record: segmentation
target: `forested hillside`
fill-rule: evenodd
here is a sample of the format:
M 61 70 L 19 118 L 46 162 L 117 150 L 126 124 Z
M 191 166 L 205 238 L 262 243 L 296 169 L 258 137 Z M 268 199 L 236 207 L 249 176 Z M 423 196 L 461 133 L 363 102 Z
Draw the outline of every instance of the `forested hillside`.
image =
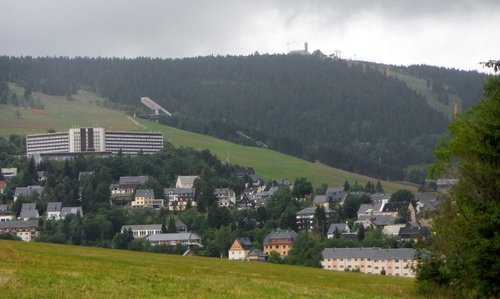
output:
M 377 66 L 361 62 L 322 60 L 315 56 L 281 55 L 251 55 L 253 56 L 205 57 L 180 59 L 56 58 L 18 58 L 0 57 L 0 72 L 5 80 L 18 83 L 29 90 L 39 90 L 48 94 L 69 96 L 79 89 L 90 90 L 117 103 L 140 107 L 140 96 L 149 96 L 174 113 L 174 117 L 160 120 L 168 124 L 244 143 L 259 141 L 274 149 L 310 160 L 318 160 L 336 167 L 385 179 L 401 179 L 407 166 L 426 164 L 432 161 L 432 151 L 437 140 L 447 129 L 448 117 L 428 106 L 425 98 L 395 76 L 386 76 Z M 415 76 L 428 78 L 433 86 L 456 90 L 462 96 L 467 98 L 467 104 L 480 100 L 481 87 L 480 80 L 470 80 L 471 87 L 460 83 L 470 76 L 478 77 L 477 73 L 461 72 L 430 67 L 410 68 L 406 71 Z M 447 80 L 457 73 L 460 80 Z

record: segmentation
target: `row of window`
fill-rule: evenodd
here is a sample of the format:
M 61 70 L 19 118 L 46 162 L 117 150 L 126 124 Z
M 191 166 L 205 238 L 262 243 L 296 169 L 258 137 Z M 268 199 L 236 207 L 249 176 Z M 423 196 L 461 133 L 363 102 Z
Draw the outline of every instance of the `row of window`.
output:
M 385 262 L 387 261 L 384 259 L 380 260 L 374 259 L 373 258 L 373 262 Z M 347 261 L 358 261 L 358 258 L 353 258 L 355 259 L 348 258 L 350 259 L 345 259 Z M 365 261 L 365 258 L 359 258 L 360 261 Z M 366 261 L 371 261 L 371 258 L 366 258 Z M 399 259 L 396 259 L 392 262 L 399 262 Z M 342 258 L 341 258 L 337 260 L 343 261 L 345 260 Z M 409 263 L 412 261 L 410 260 L 406 260 L 407 263 Z M 327 261 L 331 261 L 331 259 L 327 259 Z M 403 262 L 405 262 L 405 260 L 400 260 Z M 392 261 L 392 260 L 386 260 L 388 261 Z M 334 259 L 336 260 L 338 259 Z

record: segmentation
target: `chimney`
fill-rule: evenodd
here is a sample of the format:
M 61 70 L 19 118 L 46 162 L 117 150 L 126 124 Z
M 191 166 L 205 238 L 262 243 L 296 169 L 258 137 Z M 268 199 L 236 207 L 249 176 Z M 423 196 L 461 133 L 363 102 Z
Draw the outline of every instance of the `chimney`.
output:
M 305 51 L 306 52 L 308 52 L 308 43 L 306 42 L 304 43 Z

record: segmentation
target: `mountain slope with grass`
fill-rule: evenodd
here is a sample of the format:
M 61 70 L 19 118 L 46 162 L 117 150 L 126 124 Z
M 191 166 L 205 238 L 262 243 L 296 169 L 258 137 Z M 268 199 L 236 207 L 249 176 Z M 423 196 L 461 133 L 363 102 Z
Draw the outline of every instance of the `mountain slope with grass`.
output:
M 374 182 L 378 179 L 345 171 L 316 162 L 315 163 L 267 149 L 236 144 L 209 136 L 182 130 L 139 118 L 133 118 L 121 110 L 112 108 L 113 104 L 91 93 L 80 91 L 69 100 L 62 96 L 51 96 L 34 91 L 31 98 L 40 103 L 40 109 L 28 109 L 27 106 L 0 105 L 0 136 L 6 137 L 11 134 L 23 135 L 41 133 L 46 133 L 50 128 L 59 131 L 64 131 L 74 126 L 101 126 L 108 130 L 155 131 L 163 132 L 165 141 L 169 141 L 176 146 L 185 146 L 200 150 L 208 149 L 222 160 L 228 160 L 230 163 L 254 167 L 256 173 L 270 179 L 285 179 L 293 180 L 298 177 L 306 177 L 316 186 L 325 183 L 332 185 L 342 186 L 345 180 L 356 181 L 363 185 L 369 181 Z M 415 186 L 411 184 L 387 181 L 381 181 L 386 192 L 393 192 L 400 189 L 416 190 Z M 25 90 L 17 85 L 9 84 L 10 90 L 17 98 L 22 99 Z M 19 119 L 15 114 L 19 110 Z
M 184 298 L 291 298 L 418 298 L 414 293 L 414 279 L 328 271 L 320 269 L 295 266 L 267 264 L 253 262 L 235 261 L 213 258 L 187 257 L 175 255 L 145 253 L 77 246 L 0 240 L 0 251 L 2 255 L 0 262 L 0 286 L 3 298 L 139 298 L 167 297 Z
M 349 171 L 385 179 L 402 180 L 405 176 L 405 170 L 410 166 L 430 164 L 434 159 L 432 152 L 436 143 L 446 130 L 454 104 L 460 102 L 466 106 L 481 99 L 481 76 L 476 72 L 464 72 L 433 67 L 422 68 L 414 67 L 402 68 L 394 67 L 392 72 L 385 72 L 376 64 L 360 61 L 323 59 L 315 55 L 252 55 L 248 56 L 216 56 L 176 59 L 143 58 L 129 59 L 110 58 L 24 57 L 0 57 L 0 68 L 10 82 L 15 82 L 31 91 L 41 91 L 48 94 L 72 97 L 80 89 L 93 92 L 119 105 L 129 105 L 139 113 L 146 114 L 139 101 L 140 97 L 149 96 L 175 115 L 163 120 L 165 124 L 249 145 L 245 135 L 251 137 L 255 144 L 265 144 L 272 149 L 311 161 L 317 161 Z

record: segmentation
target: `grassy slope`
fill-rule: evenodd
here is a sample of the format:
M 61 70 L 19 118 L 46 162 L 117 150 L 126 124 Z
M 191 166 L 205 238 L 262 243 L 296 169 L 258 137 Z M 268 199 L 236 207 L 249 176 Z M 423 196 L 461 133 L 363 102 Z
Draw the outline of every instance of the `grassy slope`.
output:
M 422 96 L 426 99 L 428 104 L 433 108 L 441 112 L 447 116 L 451 119 L 453 115 L 454 111 L 454 106 L 456 102 L 460 108 L 462 101 L 458 96 L 450 93 L 448 93 L 450 100 L 448 106 L 438 101 L 436 97 L 431 88 L 427 87 L 426 80 L 409 75 L 398 72 L 394 72 L 394 75 L 400 80 L 406 83 L 409 87 Z
M 49 96 L 38 93 L 33 93 L 33 98 L 40 99 L 48 115 L 21 109 L 21 118 L 17 120 L 15 115 L 16 107 L 9 105 L 0 105 L 0 136 L 7 136 L 12 133 L 22 135 L 38 133 L 45 133 L 50 127 L 58 131 L 66 131 L 69 127 L 80 126 L 99 126 L 111 130 L 135 131 L 133 130 L 159 131 L 163 132 L 165 139 L 171 142 L 176 146 L 186 146 L 201 150 L 208 149 L 224 161 L 228 156 L 231 163 L 254 167 L 257 174 L 272 179 L 285 179 L 293 180 L 298 177 L 307 177 L 316 187 L 323 183 L 341 186 L 347 178 L 352 184 L 355 180 L 364 185 L 368 181 L 376 182 L 376 179 L 326 166 L 320 163 L 313 163 L 290 156 L 266 149 L 238 145 L 216 138 L 161 125 L 151 121 L 136 119 L 142 126 L 138 125 L 128 118 L 124 112 L 111 109 L 96 104 L 105 102 L 93 94 L 81 91 L 71 101 L 67 101 L 65 97 Z M 401 189 L 417 190 L 414 185 L 403 183 L 382 181 L 385 192 L 392 192 Z M 11 90 L 22 96 L 24 90 L 14 85 L 10 85 Z
M 414 280 L 405 278 L 338 272 L 296 266 L 278 265 L 195 257 L 187 257 L 74 246 L 0 240 L 0 287 L 3 298 L 77 298 L 81 297 L 92 298 L 154 297 L 199 298 L 284 298 L 415 298 L 413 288 Z

